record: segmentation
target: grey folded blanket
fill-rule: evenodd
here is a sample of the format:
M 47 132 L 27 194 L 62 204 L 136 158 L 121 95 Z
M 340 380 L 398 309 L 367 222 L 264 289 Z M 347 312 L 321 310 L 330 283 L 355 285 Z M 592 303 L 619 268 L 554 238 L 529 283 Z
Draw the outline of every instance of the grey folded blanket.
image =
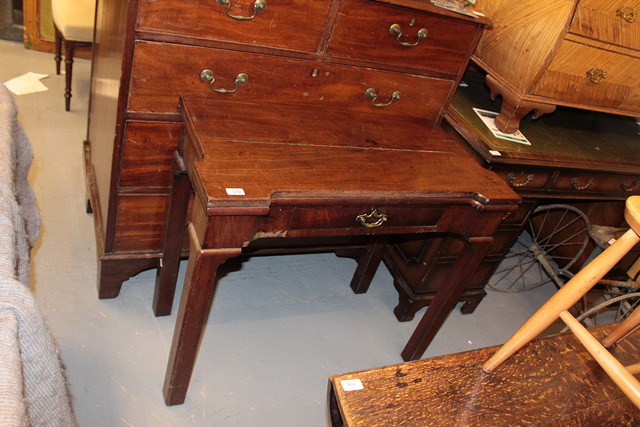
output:
M 29 280 L 29 254 L 38 237 L 40 222 L 33 192 L 26 179 L 33 159 L 30 144 L 17 118 L 18 111 L 13 95 L 0 83 L 0 426 L 75 426 L 76 422 L 72 412 L 68 393 L 56 347 L 32 293 L 28 288 Z

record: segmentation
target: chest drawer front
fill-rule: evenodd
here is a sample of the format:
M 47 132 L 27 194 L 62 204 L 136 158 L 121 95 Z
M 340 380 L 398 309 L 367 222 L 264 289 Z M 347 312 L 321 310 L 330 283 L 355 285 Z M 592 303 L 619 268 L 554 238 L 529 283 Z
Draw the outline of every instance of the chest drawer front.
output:
M 312 109 L 314 105 L 333 105 L 346 110 L 416 117 L 421 117 L 428 122 L 433 122 L 440 117 L 442 107 L 452 88 L 452 81 L 413 75 L 402 75 L 395 73 L 264 55 L 164 43 L 138 42 L 135 49 L 128 106 L 130 112 L 177 113 L 178 96 L 185 96 L 227 100 L 232 99 L 261 104 L 278 103 L 304 105 Z M 229 90 L 236 89 L 235 78 L 243 72 L 248 76 L 246 83 L 237 85 L 237 91 L 230 93 L 216 93 L 211 88 Z M 213 83 L 201 80 L 200 72 L 208 68 L 216 78 Z M 401 92 L 400 98 L 386 107 L 376 107 L 372 104 L 385 104 L 391 101 L 394 92 Z M 376 90 L 377 99 L 365 96 L 369 88 Z M 163 58 L 162 64 L 153 67 L 157 58 Z
M 384 64 L 389 63 L 454 74 L 458 73 L 470 52 L 470 45 L 478 28 L 476 24 L 409 9 L 379 4 L 366 0 L 347 0 L 340 10 L 327 54 L 339 57 L 370 60 Z
M 570 104 L 575 103 L 592 106 L 612 108 L 632 112 L 640 112 L 640 86 L 638 86 L 638 76 L 640 76 L 640 58 L 617 54 L 613 52 L 568 41 L 564 41 L 548 68 L 533 90 L 534 95 L 554 97 Z
M 119 188 L 169 188 L 171 184 L 171 167 L 173 154 L 178 147 L 183 131 L 183 123 L 127 121 L 123 144 L 120 177 L 118 184 Z
M 141 0 L 137 24 L 139 30 L 150 31 L 215 40 L 312 52 L 316 51 L 321 36 L 331 0 L 257 0 L 257 3 L 263 1 L 266 6 L 263 10 L 256 10 L 254 18 L 245 20 L 232 18 L 227 15 L 227 6 L 221 5 L 215 0 L 200 1 L 196 0 Z M 229 14 L 239 17 L 251 17 L 254 13 L 254 0 L 229 0 Z
M 609 0 L 580 0 L 577 7 L 570 29 L 574 33 L 598 40 L 634 49 L 640 50 L 640 0 L 613 1 Z

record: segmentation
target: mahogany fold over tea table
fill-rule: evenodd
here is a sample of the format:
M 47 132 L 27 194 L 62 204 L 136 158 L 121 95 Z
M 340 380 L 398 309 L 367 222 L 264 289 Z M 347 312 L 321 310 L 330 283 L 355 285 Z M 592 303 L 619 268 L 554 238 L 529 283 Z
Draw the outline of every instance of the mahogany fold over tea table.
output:
M 175 154 L 173 192 L 165 236 L 165 247 L 154 300 L 156 308 L 169 305 L 173 296 L 191 188 L 195 196 L 189 226 L 190 254 L 164 385 L 165 402 L 169 405 L 184 403 L 206 317 L 215 290 L 217 269 L 228 259 L 239 256 L 257 240 L 267 239 L 275 245 L 284 239 L 326 237 L 369 236 L 371 241 L 358 260 L 354 289 L 364 293 L 369 284 L 363 271 L 375 271 L 381 260 L 385 239 L 390 235 L 417 233 L 453 233 L 462 237 L 466 243 L 455 264 L 454 273 L 446 287 L 440 288 L 401 354 L 405 361 L 421 356 L 454 306 L 492 243 L 494 234 L 505 216 L 516 209 L 520 199 L 505 183 L 460 149 L 457 134 L 439 127 L 433 129 L 417 118 L 357 112 L 310 110 L 289 106 L 244 104 L 237 101 L 215 102 L 195 98 L 181 100 L 180 110 L 186 128 L 180 151 Z

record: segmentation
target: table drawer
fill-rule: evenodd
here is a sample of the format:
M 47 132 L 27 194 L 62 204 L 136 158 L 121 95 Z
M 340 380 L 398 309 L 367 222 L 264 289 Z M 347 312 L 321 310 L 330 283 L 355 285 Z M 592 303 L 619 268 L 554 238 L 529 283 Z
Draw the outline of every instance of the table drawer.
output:
M 518 191 L 522 190 L 531 191 L 544 190 L 551 176 L 551 171 L 542 169 L 510 167 L 504 169 L 499 167 L 500 168 L 491 168 L 495 172 L 515 190 Z
M 436 226 L 445 212 L 445 208 L 431 208 L 399 207 L 380 205 L 382 206 L 350 206 L 327 208 L 318 207 L 296 208 L 292 212 L 290 229 L 333 229 L 366 228 L 373 232 L 402 227 L 429 227 Z
M 138 42 L 135 49 L 128 105 L 129 112 L 151 112 L 158 113 L 177 112 L 178 96 L 185 96 L 226 100 L 231 99 L 259 104 L 279 103 L 290 105 L 303 105 L 310 108 L 332 106 L 345 110 L 417 117 L 432 123 L 439 119 L 444 104 L 453 86 L 453 81 L 414 75 L 401 75 L 396 73 L 309 61 L 215 49 L 154 42 Z M 199 76 L 204 69 L 209 69 L 215 78 L 214 84 L 202 80 Z M 234 83 L 239 73 L 245 73 L 249 80 L 243 84 Z M 374 89 L 379 98 L 366 97 L 369 88 Z M 391 103 L 393 92 L 400 92 L 401 98 Z M 211 88 L 217 90 L 226 89 L 232 93 L 215 93 Z M 374 104 L 391 104 L 384 108 L 375 108 Z M 163 58 L 162 63 L 158 63 L 157 58 Z
M 570 29 L 571 32 L 594 39 L 630 48 L 640 50 L 640 4 L 640 0 L 627 0 L 620 2 L 608 0 L 580 0 L 577 7 Z
M 261 2 L 266 8 L 256 12 L 254 18 L 245 20 L 234 19 L 227 15 L 227 6 L 219 5 L 227 0 L 209 0 L 205 1 L 193 0 L 141 0 L 139 10 L 137 25 L 138 30 L 150 31 L 208 39 L 310 52 L 316 51 L 320 41 L 331 0 L 255 0 L 228 0 L 230 15 L 249 17 L 254 14 L 254 5 Z
M 577 172 L 567 171 L 565 172 L 560 172 L 550 188 L 552 191 L 567 191 L 577 195 L 584 193 L 603 194 L 609 197 L 618 197 L 625 198 L 631 195 L 640 193 L 640 176 L 624 175 L 602 174 L 587 172 Z
M 389 63 L 454 74 L 460 71 L 469 53 L 469 44 L 478 28 L 476 24 L 452 19 L 425 12 L 375 3 L 369 0 L 347 0 L 341 8 L 327 53 L 332 56 L 371 60 L 383 64 Z M 426 37 L 420 40 L 418 35 L 424 33 Z M 392 26 L 400 30 L 391 31 Z M 403 43 L 416 46 L 401 45 L 399 41 Z
M 563 41 L 561 46 L 545 73 L 533 89 L 532 94 L 543 96 L 552 96 L 569 105 L 577 104 L 616 109 L 640 113 L 640 87 L 636 81 L 640 73 L 640 58 L 617 54 L 606 50 L 568 41 Z

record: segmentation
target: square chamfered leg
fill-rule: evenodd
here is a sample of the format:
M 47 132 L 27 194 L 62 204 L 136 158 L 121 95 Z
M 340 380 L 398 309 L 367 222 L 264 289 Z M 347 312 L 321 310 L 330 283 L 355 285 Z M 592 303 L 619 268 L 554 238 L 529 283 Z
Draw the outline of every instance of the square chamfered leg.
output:
M 215 291 L 218 267 L 228 259 L 240 255 L 242 249 L 202 249 L 194 228 L 189 224 L 190 252 L 188 265 L 169 357 L 163 391 L 166 405 L 176 405 L 184 403 L 188 387 L 195 362 L 197 351 L 209 308 Z
M 172 171 L 172 189 L 171 200 L 165 223 L 162 257 L 157 271 L 156 282 L 153 300 L 153 311 L 156 316 L 170 315 L 172 307 L 179 267 L 183 239 L 186 226 L 189 197 L 192 191 L 189 179 L 182 158 L 178 152 L 174 152 Z
M 438 292 L 427 309 L 407 343 L 401 354 L 404 361 L 420 359 L 427 348 L 452 310 L 462 294 L 469 280 L 488 252 L 493 241 L 493 238 L 471 238 L 456 261 L 454 270 L 455 274 L 451 278 L 449 292 Z

